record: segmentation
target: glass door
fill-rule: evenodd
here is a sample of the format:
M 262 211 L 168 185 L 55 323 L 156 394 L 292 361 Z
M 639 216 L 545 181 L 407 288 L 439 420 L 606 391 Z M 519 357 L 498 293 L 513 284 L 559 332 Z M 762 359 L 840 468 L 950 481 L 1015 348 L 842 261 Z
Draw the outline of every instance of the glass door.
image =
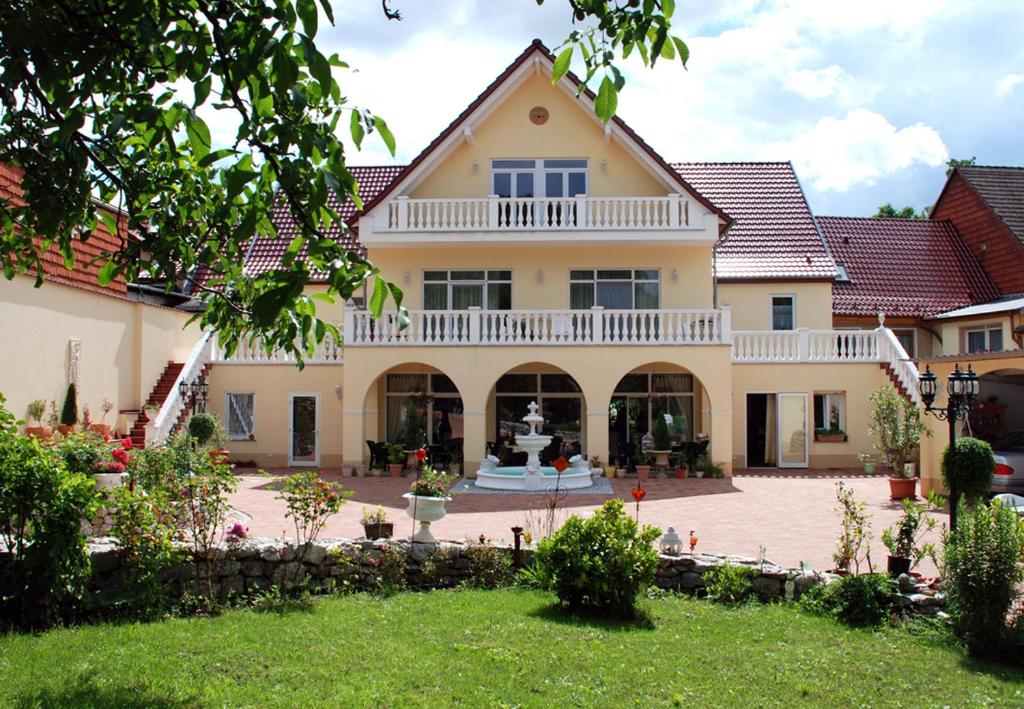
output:
M 289 466 L 318 466 L 320 462 L 319 439 L 319 393 L 290 393 L 289 398 L 289 416 L 290 420 L 289 435 L 289 451 L 288 462 Z
M 778 468 L 808 468 L 808 440 L 807 429 L 808 397 L 806 393 L 778 393 L 777 398 L 778 414 L 777 418 L 778 440 L 777 454 Z

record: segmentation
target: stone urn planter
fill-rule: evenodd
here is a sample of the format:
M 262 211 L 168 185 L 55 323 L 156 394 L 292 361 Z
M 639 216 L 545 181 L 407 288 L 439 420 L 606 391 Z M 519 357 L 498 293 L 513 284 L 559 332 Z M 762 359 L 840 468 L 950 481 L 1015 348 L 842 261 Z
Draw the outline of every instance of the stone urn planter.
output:
M 96 473 L 92 475 L 97 489 L 101 490 L 112 489 L 123 486 L 125 481 L 128 477 L 128 473 Z
M 918 477 L 895 477 L 889 476 L 890 497 L 894 500 L 901 500 L 907 498 L 913 499 L 916 498 L 916 488 Z
M 420 530 L 412 537 L 412 541 L 423 543 L 437 543 L 437 539 L 430 533 L 430 524 L 443 518 L 446 514 L 445 505 L 452 497 L 431 497 L 405 493 L 403 498 L 408 500 L 407 515 L 420 523 Z
M 669 456 L 671 452 L 670 450 L 656 450 L 650 452 L 655 456 L 654 465 L 660 469 L 666 469 L 669 465 Z

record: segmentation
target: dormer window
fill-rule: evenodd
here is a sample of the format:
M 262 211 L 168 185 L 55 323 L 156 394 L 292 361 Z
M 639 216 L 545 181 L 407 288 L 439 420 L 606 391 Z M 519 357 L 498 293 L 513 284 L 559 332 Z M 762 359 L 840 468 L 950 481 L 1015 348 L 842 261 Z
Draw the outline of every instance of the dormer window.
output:
M 505 198 L 545 197 L 549 198 L 570 197 L 587 194 L 588 182 L 588 161 L 584 159 L 494 159 L 492 163 L 492 194 Z

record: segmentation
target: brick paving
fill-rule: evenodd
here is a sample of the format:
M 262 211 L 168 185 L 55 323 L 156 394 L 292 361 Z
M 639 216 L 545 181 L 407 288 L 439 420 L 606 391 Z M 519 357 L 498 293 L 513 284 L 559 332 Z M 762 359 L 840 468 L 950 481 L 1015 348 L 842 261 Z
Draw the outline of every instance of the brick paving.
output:
M 786 472 L 766 471 L 740 471 L 731 479 L 652 480 L 645 484 L 648 493 L 641 506 L 641 522 L 676 527 L 685 537 L 691 529 L 697 533 L 699 551 L 757 557 L 762 545 L 769 560 L 792 567 L 803 561 L 817 569 L 830 568 L 840 522 L 834 495 L 836 483 L 843 480 L 868 507 L 874 539 L 871 559 L 884 570 L 887 553 L 880 539 L 882 530 L 899 518 L 899 505 L 889 499 L 887 478 L 865 476 L 854 471 L 817 471 Z M 540 531 L 543 525 L 545 495 L 507 495 L 459 494 L 447 505 L 448 515 L 431 526 L 437 538 L 452 540 L 476 539 L 480 536 L 511 542 L 513 525 Z M 322 535 L 352 538 L 362 536 L 361 517 L 363 507 L 385 506 L 398 536 L 407 537 L 414 527 L 401 496 L 408 489 L 409 479 L 341 477 L 338 471 L 324 470 L 324 478 L 337 481 L 355 493 L 339 514 L 330 520 Z M 266 477 L 249 470 L 239 470 L 240 484 L 231 501 L 233 506 L 251 517 L 250 532 L 257 536 L 276 537 L 291 531 L 282 501 L 275 499 L 276 478 L 288 474 L 288 470 L 274 470 Z M 610 497 L 606 495 L 581 495 L 565 497 L 560 515 L 591 511 Z M 630 491 L 636 484 L 635 479 L 612 480 L 615 495 L 627 501 L 630 511 L 634 509 Z M 936 573 L 929 560 L 919 569 L 926 574 Z M 949 524 L 946 513 L 938 513 L 940 524 Z

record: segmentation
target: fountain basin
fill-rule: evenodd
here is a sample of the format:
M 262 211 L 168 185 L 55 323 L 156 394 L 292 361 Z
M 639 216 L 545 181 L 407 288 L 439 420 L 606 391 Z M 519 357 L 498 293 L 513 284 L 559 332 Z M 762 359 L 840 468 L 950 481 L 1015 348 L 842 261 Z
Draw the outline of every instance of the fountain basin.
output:
M 510 466 L 487 469 L 481 466 L 474 483 L 477 487 L 500 490 L 526 490 L 525 483 L 526 466 Z M 579 489 L 589 487 L 593 484 L 591 470 L 571 468 L 564 471 L 559 480 L 556 469 L 549 467 L 541 467 L 540 472 L 543 479 L 542 491 L 554 490 L 557 485 L 561 489 Z

